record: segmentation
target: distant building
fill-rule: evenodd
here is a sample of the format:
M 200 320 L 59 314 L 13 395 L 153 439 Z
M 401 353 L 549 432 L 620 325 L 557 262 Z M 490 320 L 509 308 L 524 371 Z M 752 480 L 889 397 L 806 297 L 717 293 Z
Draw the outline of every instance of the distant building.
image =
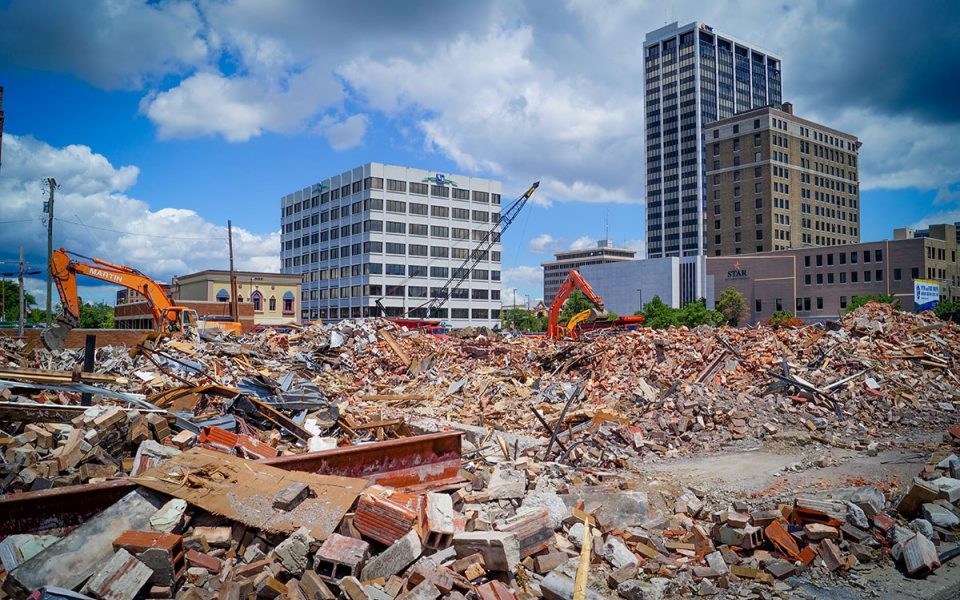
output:
M 605 308 L 622 316 L 632 315 L 657 295 L 666 304 L 674 308 L 682 308 L 685 299 L 697 296 L 696 272 L 704 272 L 705 262 L 702 256 L 664 257 L 652 259 L 621 261 L 603 264 L 585 265 L 578 270 L 604 302 Z M 712 290 L 708 289 L 704 293 L 708 296 Z
M 303 318 L 330 320 L 379 316 L 378 302 L 384 306 L 387 315 L 445 319 L 457 327 L 482 325 L 492 327 L 499 323 L 501 306 L 501 247 L 498 228 L 501 205 L 501 182 L 456 174 L 445 174 L 402 166 L 367 163 L 281 197 L 281 257 L 283 273 L 304 275 Z M 447 283 L 465 273 L 467 278 L 438 311 L 428 315 L 425 304 L 448 293 Z M 477 247 L 490 234 L 494 242 L 469 273 L 459 271 Z
M 278 325 L 300 322 L 299 315 L 302 280 L 300 275 L 262 272 L 236 271 L 238 304 L 252 304 L 253 325 Z M 230 272 L 225 270 L 207 270 L 191 274 L 175 277 L 171 290 L 171 296 L 174 302 L 203 302 L 218 305 L 212 307 L 207 314 L 216 315 L 222 314 L 222 307 L 230 305 Z M 202 318 L 205 314 L 198 309 L 198 314 Z
M 606 239 L 598 241 L 596 247 L 577 250 L 571 250 L 556 253 L 553 261 L 541 263 L 543 270 L 543 301 L 548 305 L 552 302 L 560 286 L 566 278 L 569 270 L 574 269 L 578 270 L 587 265 L 592 265 L 634 260 L 636 255 L 636 250 L 615 247 L 612 241 Z
M 780 107 L 762 107 L 708 124 L 705 129 L 707 148 L 707 207 L 708 255 L 726 256 L 804 247 L 854 244 L 860 241 L 859 140 L 854 136 L 796 116 L 790 103 Z
M 116 291 L 115 305 L 129 304 L 133 303 L 144 302 L 145 298 L 142 294 L 135 290 L 126 288 L 122 288 Z M 167 297 L 170 297 L 170 285 L 165 283 L 158 283 L 158 284 L 164 292 Z
M 684 25 L 674 22 L 647 34 L 644 44 L 645 88 L 645 146 L 647 205 L 647 258 L 701 255 L 706 254 L 706 168 L 709 158 L 703 132 L 707 124 L 752 109 L 781 102 L 781 65 L 779 57 L 750 43 L 721 32 L 702 22 L 692 22 Z M 700 276 L 697 290 L 685 302 L 702 295 L 703 280 Z
M 707 257 L 708 282 L 716 299 L 729 286 L 744 294 L 749 306 L 749 323 L 753 324 L 780 311 L 787 311 L 806 321 L 836 319 L 843 315 L 854 296 L 877 294 L 893 295 L 905 310 L 914 310 L 914 280 L 924 280 L 938 283 L 941 299 L 960 299 L 960 266 L 958 262 L 957 228 L 954 224 L 930 225 L 926 237 L 915 237 L 909 229 L 897 229 L 892 240 L 822 247 L 795 248 L 786 250 L 737 256 Z

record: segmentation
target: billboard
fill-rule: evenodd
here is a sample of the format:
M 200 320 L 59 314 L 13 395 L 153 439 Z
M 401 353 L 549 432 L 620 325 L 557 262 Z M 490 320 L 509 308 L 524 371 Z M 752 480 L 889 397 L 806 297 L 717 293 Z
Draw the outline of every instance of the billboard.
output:
M 915 309 L 917 312 L 934 309 L 938 303 L 940 298 L 940 289 L 938 281 L 923 279 L 914 279 L 914 299 Z

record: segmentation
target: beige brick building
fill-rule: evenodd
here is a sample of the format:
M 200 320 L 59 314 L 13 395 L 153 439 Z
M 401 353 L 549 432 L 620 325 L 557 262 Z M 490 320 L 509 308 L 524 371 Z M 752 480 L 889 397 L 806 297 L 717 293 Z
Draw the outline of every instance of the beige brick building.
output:
M 788 102 L 780 108 L 765 107 L 745 112 L 707 125 L 705 132 L 707 148 L 707 232 L 708 256 L 736 255 L 808 247 L 852 244 L 860 242 L 859 149 L 861 144 L 855 136 L 795 116 Z

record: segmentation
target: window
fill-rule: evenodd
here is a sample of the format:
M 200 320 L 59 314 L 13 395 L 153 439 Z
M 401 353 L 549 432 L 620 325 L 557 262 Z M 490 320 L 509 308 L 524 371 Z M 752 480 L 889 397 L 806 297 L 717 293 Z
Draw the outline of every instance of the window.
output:
M 433 205 L 431 208 L 431 216 L 445 218 L 449 217 L 449 207 Z
M 442 238 L 449 238 L 449 228 L 444 226 L 439 226 L 433 225 L 430 229 L 430 233 L 431 237 Z
M 432 266 L 430 269 L 430 276 L 434 278 L 447 278 L 449 275 L 449 271 L 447 267 Z
M 425 257 L 428 256 L 428 246 L 419 244 L 410 244 L 408 248 L 410 256 L 421 256 Z
M 882 262 L 883 258 L 882 257 L 882 250 L 877 248 L 874 252 L 874 261 L 877 262 Z
M 251 295 L 251 301 L 253 305 L 255 312 L 262 312 L 263 308 L 263 298 L 262 294 L 258 291 L 254 291 Z
M 387 200 L 386 205 L 386 210 L 389 212 L 402 213 L 406 213 L 406 203 L 401 201 L 391 200 Z
M 915 267 L 914 267 L 912 268 L 911 269 L 911 278 L 915 279 L 919 277 L 919 268 Z
M 410 223 L 408 229 L 409 235 L 424 236 L 428 236 L 428 227 L 426 224 L 422 224 Z
M 807 297 L 803 299 L 804 301 L 804 310 L 806 311 L 810 311 L 811 309 L 811 298 Z
M 827 259 L 826 265 L 831 266 L 834 264 L 834 255 L 831 253 L 826 255 Z
M 865 263 L 869 263 L 871 258 L 870 252 L 871 251 L 867 250 L 863 252 L 863 262 Z
M 442 246 L 432 246 L 430 252 L 431 257 L 436 258 L 447 258 L 449 255 L 449 248 Z
M 839 300 L 840 306 L 841 309 L 845 309 L 847 306 L 847 297 L 845 296 L 840 296 Z
M 823 255 L 819 253 L 816 257 L 816 266 L 821 267 L 819 266 L 823 266 Z
M 828 272 L 827 275 L 827 284 L 833 284 L 834 282 L 834 273 L 832 272 Z
M 410 203 L 409 208 L 409 213 L 413 215 L 421 215 L 426 216 L 428 213 L 428 205 L 420 203 Z
M 397 254 L 402 255 L 406 253 L 406 248 L 405 244 L 390 242 L 386 242 L 386 254 Z
M 858 283 L 859 272 L 855 271 L 851 271 L 850 274 L 850 282 L 853 283 Z
M 465 200 L 469 200 L 469 191 L 464 189 L 454 188 L 452 191 L 452 196 L 454 199 Z
M 281 312 L 285 315 L 292 315 L 294 312 L 294 303 L 295 297 L 293 293 L 294 292 L 286 291 L 282 297 L 283 307 Z
M 452 237 L 454 239 L 462 240 L 466 240 L 470 239 L 470 230 L 466 228 L 457 228 L 455 227 L 451 229 Z
M 824 309 L 823 308 L 824 304 L 823 302 L 823 298 L 821 297 L 817 297 L 816 300 L 816 305 L 818 310 Z
M 427 297 L 427 286 L 409 286 L 407 289 L 407 293 L 408 297 L 425 298 Z
M 471 289 L 471 298 L 475 300 L 487 300 L 489 295 L 488 290 L 484 289 Z
M 490 196 L 488 192 L 472 191 L 472 198 L 475 203 L 476 202 L 489 203 L 490 199 Z
M 811 265 L 811 258 L 809 255 L 805 255 L 807 256 L 804 256 L 804 266 L 806 267 L 810 267 Z
M 819 285 L 823 284 L 823 274 L 821 273 L 817 273 L 816 278 L 816 283 Z
M 840 254 L 839 252 L 839 264 L 841 265 L 845 265 L 847 261 L 846 260 L 846 253 L 841 252 Z
M 399 275 L 401 276 L 406 274 L 405 265 L 401 264 L 386 263 L 386 275 Z
M 762 312 L 762 300 L 760 299 L 756 299 L 755 302 L 755 312 L 759 313 Z
M 444 198 L 449 197 L 450 192 L 450 188 L 440 185 L 430 185 L 430 195 L 434 197 L 442 197 Z
M 883 270 L 881 269 L 876 269 L 874 275 L 875 281 L 879 282 L 883 281 Z
M 453 208 L 453 219 L 464 220 L 470 220 L 470 210 L 462 208 Z
M 471 313 L 473 319 L 487 319 L 489 312 L 487 309 L 472 309 Z
M 386 285 L 385 288 L 385 295 L 389 297 L 402 297 L 405 295 L 405 291 L 404 286 L 398 285 Z
M 855 251 L 850 253 L 850 264 L 857 264 L 858 260 L 858 253 Z
M 846 272 L 840 272 L 839 275 L 839 283 L 841 284 L 845 284 L 846 282 Z
M 775 307 L 778 312 L 783 310 L 783 305 L 782 298 L 776 298 L 775 301 Z
M 215 297 L 218 302 L 225 303 L 229 301 L 229 294 L 226 289 L 221 288 L 216 294 Z
M 427 267 L 424 265 L 408 265 L 408 276 L 412 278 L 415 277 L 427 277 Z
M 758 178 L 762 176 L 762 167 L 755 167 L 754 171 L 755 177 L 756 178 Z
M 423 183 L 410 182 L 409 186 L 411 194 L 427 195 L 428 189 L 428 185 Z
M 754 146 L 758 148 L 761 144 L 761 135 L 759 134 L 754 134 Z
M 268 301 L 268 310 L 272 312 L 276 312 L 276 300 L 275 296 L 271 296 Z
M 760 119 L 754 119 L 753 124 L 753 128 L 755 129 L 759 129 L 760 127 Z
M 894 281 L 901 281 L 901 269 L 899 268 L 895 268 L 894 271 Z
M 389 233 L 397 233 L 402 234 L 406 232 L 406 224 L 402 222 L 395 222 L 387 221 L 386 226 L 386 231 Z

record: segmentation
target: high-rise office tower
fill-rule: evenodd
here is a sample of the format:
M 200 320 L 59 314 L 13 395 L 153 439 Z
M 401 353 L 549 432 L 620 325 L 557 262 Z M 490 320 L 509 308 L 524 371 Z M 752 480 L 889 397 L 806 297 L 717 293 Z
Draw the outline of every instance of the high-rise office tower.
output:
M 645 60 L 645 130 L 646 148 L 647 258 L 702 255 L 706 253 L 705 217 L 707 197 L 705 125 L 757 107 L 781 104 L 780 58 L 747 42 L 719 32 L 702 22 L 693 22 L 682 26 L 675 22 L 647 34 L 644 46 Z M 703 295 L 702 283 L 698 283 L 698 295 Z M 698 274 L 697 282 L 705 278 Z

